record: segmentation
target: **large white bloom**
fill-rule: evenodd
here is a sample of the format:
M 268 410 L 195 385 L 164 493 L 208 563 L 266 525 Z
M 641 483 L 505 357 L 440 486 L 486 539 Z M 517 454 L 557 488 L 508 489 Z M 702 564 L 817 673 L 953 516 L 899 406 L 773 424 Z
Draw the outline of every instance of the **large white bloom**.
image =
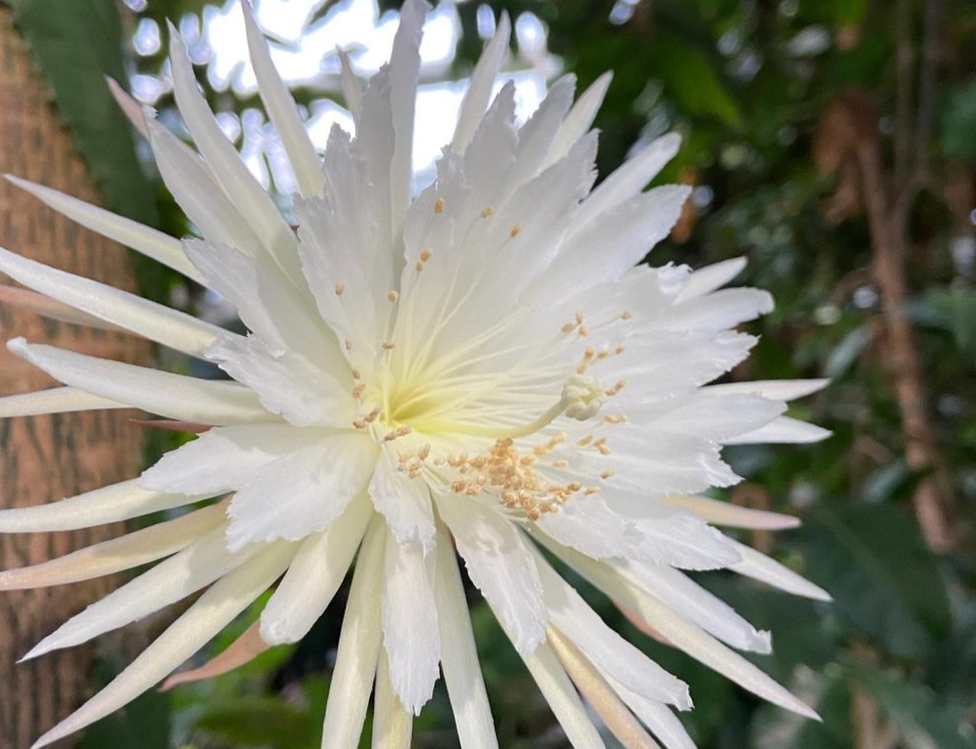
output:
M 185 678 L 225 671 L 268 646 L 300 640 L 327 607 L 358 551 L 325 721 L 323 747 L 355 748 L 375 680 L 375 746 L 407 747 L 412 715 L 426 703 L 442 668 L 464 749 L 497 748 L 454 549 L 518 650 L 575 748 L 603 747 L 576 688 L 629 748 L 653 746 L 642 724 L 670 749 L 692 745 L 669 707 L 691 708 L 687 687 L 606 626 L 539 551 L 545 548 L 620 604 L 636 622 L 756 694 L 804 716 L 813 712 L 732 649 L 768 653 L 771 641 L 681 571 L 727 568 L 805 597 L 826 598 L 825 592 L 710 526 L 788 528 L 792 519 L 737 508 L 699 495 L 738 480 L 719 455 L 726 443 L 812 441 L 825 432 L 784 416 L 784 401 L 817 390 L 819 381 L 707 385 L 746 357 L 755 340 L 733 328 L 771 308 L 770 296 L 754 289 L 721 289 L 743 266 L 736 260 L 693 272 L 687 268 L 634 266 L 669 232 L 689 191 L 681 185 L 642 190 L 679 147 L 672 135 L 651 144 L 593 190 L 597 134 L 589 129 L 609 80 L 602 77 L 574 103 L 574 79 L 559 79 L 531 120 L 517 127 L 510 83 L 488 102 L 510 35 L 505 17 L 473 74 L 453 141 L 444 150 L 433 185 L 412 198 L 410 158 L 424 2 L 406 2 L 390 61 L 362 91 L 349 73 L 345 91 L 356 118 L 356 136 L 334 129 L 322 164 L 248 14 L 248 40 L 263 98 L 298 177 L 293 229 L 245 167 L 198 91 L 183 44 L 173 32 L 172 66 L 176 98 L 199 154 L 123 100 L 150 140 L 162 177 L 203 237 L 177 240 L 41 186 L 14 180 L 53 208 L 205 284 L 234 303 L 250 334 L 236 335 L 169 308 L 0 250 L 0 270 L 48 298 L 52 313 L 121 328 L 222 367 L 231 381 L 207 381 L 15 340 L 8 347 L 67 386 L 0 399 L 0 415 L 11 416 L 127 406 L 200 427 L 200 437 L 167 455 L 141 477 L 44 506 L 0 511 L 0 532 L 59 531 L 117 521 L 217 498 L 208 507 L 41 565 L 0 574 L 5 589 L 60 584 L 163 561 L 62 625 L 28 654 L 32 657 L 87 641 L 206 588 L 206 592 L 109 686 L 36 743 L 42 747 L 114 711 L 171 673 L 280 578 L 260 620 L 217 661 Z

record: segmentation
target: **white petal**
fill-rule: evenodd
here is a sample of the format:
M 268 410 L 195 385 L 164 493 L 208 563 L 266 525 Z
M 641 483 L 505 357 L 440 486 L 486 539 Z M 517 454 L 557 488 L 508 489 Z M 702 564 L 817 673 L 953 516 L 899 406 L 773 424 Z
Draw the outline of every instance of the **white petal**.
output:
M 786 443 L 803 444 L 816 443 L 831 436 L 832 432 L 817 425 L 784 416 L 778 418 L 762 427 L 729 439 L 724 443 L 729 445 L 736 444 Z
M 254 234 L 294 283 L 301 284 L 302 278 L 297 256 L 294 234 L 265 190 L 251 173 L 232 144 L 223 132 L 199 89 L 186 48 L 175 27 L 169 23 L 170 43 L 170 59 L 175 98 L 181 114 L 194 141 L 228 196 Z
M 660 749 L 623 703 L 618 695 L 599 671 L 576 646 L 555 627 L 549 627 L 549 644 L 580 691 L 614 737 L 628 749 Z
M 30 193 L 55 210 L 72 220 L 92 230 L 163 264 L 202 284 L 201 276 L 186 257 L 178 240 L 157 230 L 55 190 L 11 175 L 6 175 L 6 179 Z
M 221 331 L 218 327 L 176 310 L 171 309 L 128 292 L 39 263 L 0 248 L 0 271 L 32 289 L 115 325 L 178 351 L 196 356 L 215 341 Z
M 190 504 L 207 496 L 203 495 L 170 494 L 141 487 L 138 480 L 130 480 L 101 488 L 59 501 L 32 507 L 18 507 L 0 510 L 0 532 L 6 533 L 23 532 L 50 532 L 75 530 L 129 519 Z
M 36 657 L 55 650 L 75 646 L 107 632 L 127 625 L 182 599 L 208 585 L 242 564 L 254 555 L 263 553 L 267 549 L 254 545 L 238 553 L 229 553 L 224 544 L 224 523 L 187 548 L 157 565 L 89 606 L 82 612 L 71 618 L 29 652 L 23 660 Z
M 398 543 L 420 542 L 426 552 L 432 548 L 435 529 L 429 487 L 423 479 L 411 479 L 394 467 L 388 455 L 384 453 L 377 461 L 368 489 L 370 497 L 377 511 L 383 515 Z
M 0 590 L 9 590 L 46 587 L 88 580 L 150 563 L 181 550 L 225 520 L 225 506 L 214 505 L 165 522 L 159 523 L 123 536 L 84 548 L 70 554 L 40 564 L 0 572 Z
M 698 627 L 682 619 L 659 600 L 645 592 L 624 573 L 619 573 L 604 563 L 592 560 L 573 550 L 560 546 L 540 535 L 538 540 L 599 589 L 635 614 L 677 648 L 765 700 L 803 716 L 820 719 L 814 711 L 754 665 L 710 636 Z
M 148 139 L 148 131 L 143 113 L 143 106 L 127 93 L 116 80 L 106 75 L 105 79 L 111 94 L 116 101 L 120 109 L 130 122 L 143 137 Z
M 743 287 L 718 290 L 700 299 L 695 299 L 676 305 L 669 322 L 673 327 L 694 330 L 722 330 L 732 328 L 743 322 L 747 322 L 772 311 L 774 307 L 772 296 L 766 291 Z
M 104 689 L 73 714 L 39 739 L 31 749 L 39 749 L 85 727 L 120 708 L 151 687 L 193 654 L 237 616 L 281 574 L 293 552 L 290 545 L 282 544 L 268 550 L 227 576 L 204 593 L 190 608 Z
M 574 75 L 568 74 L 557 80 L 549 89 L 545 98 L 531 117 L 519 130 L 519 140 L 515 163 L 509 178 L 509 189 L 513 190 L 537 176 L 542 169 L 547 155 L 559 129 L 573 101 L 576 79 Z
M 666 749 L 696 749 L 695 744 L 680 721 L 667 706 L 644 697 L 631 691 L 609 676 L 605 675 L 610 684 L 634 713 L 648 728 Z
M 391 204 L 391 226 L 393 246 L 398 248 L 405 215 L 410 199 L 412 175 L 412 153 L 414 137 L 415 107 L 420 66 L 419 50 L 425 16 L 431 7 L 425 0 L 406 0 L 400 10 L 400 22 L 394 39 L 389 66 L 391 71 L 390 105 L 395 138 L 395 146 L 389 169 Z
M 635 196 L 614 206 L 601 216 L 599 220 L 581 224 L 578 213 L 573 223 L 582 227 L 569 236 L 554 263 L 534 286 L 527 296 L 539 298 L 536 304 L 543 305 L 550 299 L 564 297 L 566 288 L 578 288 L 581 283 L 586 287 L 617 278 L 641 260 L 654 245 L 668 235 L 679 217 L 691 188 L 680 185 L 666 185 Z M 600 253 L 593 253 L 594 246 L 602 247 Z M 584 201 L 580 214 L 587 205 Z
M 247 386 L 255 392 L 268 412 L 279 414 L 286 420 L 297 426 L 322 426 L 349 427 L 357 417 L 356 404 L 352 396 L 351 378 L 348 386 L 342 385 L 336 377 L 299 354 L 289 351 L 282 353 L 272 351 L 256 336 L 244 337 L 227 337 L 209 348 L 206 353 L 207 359 L 216 363 L 235 380 Z
M 487 44 L 477 63 L 471 76 L 469 86 L 460 109 L 458 122 L 451 147 L 458 153 L 464 153 L 468 146 L 483 117 L 488 104 L 495 79 L 508 52 L 511 32 L 511 25 L 507 11 L 502 11 L 495 34 Z
M 128 332 L 121 327 L 74 308 L 53 298 L 29 289 L 9 284 L 0 284 L 0 304 L 27 311 L 49 319 L 116 333 L 121 332 Z
M 679 303 L 701 297 L 725 285 L 738 275 L 745 267 L 747 263 L 746 258 L 739 257 L 706 266 L 691 273 L 685 286 L 676 299 Z
M 445 495 L 437 497 L 438 510 L 454 536 L 458 550 L 465 562 L 470 579 L 480 590 L 511 635 L 518 651 L 524 655 L 531 653 L 545 640 L 545 629 L 548 617 L 543 598 L 543 589 L 532 551 L 513 522 L 475 499 L 464 496 Z
M 337 433 L 320 437 L 311 445 L 260 468 L 237 490 L 229 509 L 230 525 L 227 530 L 228 549 L 236 550 L 254 542 L 281 539 L 295 541 L 327 528 L 342 515 L 349 503 L 364 490 L 376 458 L 375 444 L 365 434 Z
M 687 685 L 660 667 L 604 623 L 582 597 L 539 556 L 539 568 L 544 582 L 546 603 L 553 625 L 578 647 L 595 665 L 635 691 L 657 701 L 673 704 L 682 709 L 690 709 L 691 703 Z
M 165 455 L 137 479 L 139 485 L 153 490 L 206 496 L 235 490 L 243 486 L 260 469 L 281 458 L 308 447 L 315 439 L 328 433 L 322 430 L 304 430 L 283 424 L 259 424 L 212 429 Z
M 559 661 L 548 644 L 542 643 L 530 656 L 523 655 L 523 659 L 532 676 L 564 731 L 573 749 L 606 749 L 605 745 L 588 715 L 573 685 Z
M 740 562 L 731 566 L 731 569 L 741 575 L 758 580 L 778 589 L 803 597 L 821 601 L 831 601 L 832 597 L 828 592 L 779 563 L 765 555 L 743 544 L 735 543 L 742 558 Z
M 251 391 L 231 383 L 204 380 L 70 352 L 42 344 L 29 344 L 21 337 L 7 342 L 8 350 L 66 384 L 99 396 L 172 419 L 207 424 L 224 424 L 273 420 L 273 416 L 264 409 Z
M 253 257 L 259 257 L 265 254 L 265 249 L 240 212 L 223 191 L 207 165 L 180 140 L 153 118 L 147 121 L 150 135 L 150 141 L 158 168 L 165 184 L 183 211 L 208 241 L 228 244 Z
M 771 641 L 769 632 L 757 630 L 723 601 L 706 590 L 679 571 L 665 566 L 628 561 L 620 564 L 644 590 L 658 598 L 680 616 L 697 625 L 716 638 L 737 649 L 764 654 L 771 653 Z
M 417 716 L 432 696 L 434 685 L 439 676 L 440 644 L 437 607 L 434 596 L 434 555 L 426 555 L 420 543 L 402 544 L 389 532 L 386 549 L 382 604 L 383 642 L 389 662 L 389 673 L 395 693 L 406 710 Z
M 443 672 L 454 715 L 461 749 L 498 749 L 498 742 L 475 643 L 463 584 L 450 538 L 443 531 L 438 534 L 436 545 L 436 566 L 435 593 L 440 633 Z
M 413 716 L 404 707 L 395 690 L 388 657 L 386 652 L 382 650 L 376 672 L 376 683 L 371 744 L 371 749 L 410 749 L 412 736 Z
M 342 517 L 326 530 L 311 535 L 302 542 L 288 570 L 261 614 L 260 623 L 261 639 L 270 645 L 297 642 L 304 637 L 326 609 L 344 579 L 362 539 L 371 516 L 369 504 L 363 500 L 352 502 Z
M 39 415 L 93 410 L 126 408 L 125 404 L 96 396 L 81 390 L 69 387 L 58 387 L 45 390 L 0 397 L 0 418 Z
M 348 54 L 342 48 L 336 51 L 340 61 L 341 73 L 341 86 L 343 93 L 343 100 L 346 107 L 354 118 L 358 118 L 361 109 L 362 87 L 359 80 L 352 67 Z
M 187 254 L 208 280 L 208 285 L 232 303 L 244 323 L 278 354 L 285 349 L 307 353 L 319 364 L 336 357 L 336 342 L 316 314 L 310 299 L 296 293 L 277 267 L 265 258 L 254 258 L 229 245 L 187 238 L 184 243 Z
M 708 391 L 718 393 L 754 393 L 770 399 L 788 401 L 804 397 L 821 390 L 831 382 L 827 379 L 798 379 L 796 380 L 773 380 L 726 383 L 709 386 Z
M 332 675 L 323 729 L 322 749 L 354 749 L 358 747 L 381 648 L 380 593 L 382 587 L 386 538 L 386 529 L 381 517 L 375 516 L 365 537 L 356 565 L 342 626 L 335 666 Z
M 603 215 L 614 207 L 640 193 L 668 162 L 674 157 L 681 145 L 681 137 L 676 133 L 670 133 L 655 140 L 631 158 L 606 178 L 584 203 L 578 219 L 580 227 L 593 218 Z
M 296 107 L 295 101 L 274 66 L 266 42 L 254 20 L 251 5 L 242 2 L 250 58 L 257 79 L 260 95 L 271 120 L 277 130 L 285 149 L 301 193 L 305 195 L 321 195 L 324 182 L 319 159 Z
M 658 498 L 660 503 L 688 510 L 711 524 L 739 528 L 771 530 L 779 530 L 798 527 L 801 523 L 798 517 L 733 505 L 729 502 L 696 496 L 679 496 L 671 495 Z
M 578 99 L 571 109 L 560 127 L 544 164 L 547 167 L 567 155 L 577 141 L 586 134 L 593 122 L 602 103 L 613 76 L 611 72 L 605 72 L 594 81 Z

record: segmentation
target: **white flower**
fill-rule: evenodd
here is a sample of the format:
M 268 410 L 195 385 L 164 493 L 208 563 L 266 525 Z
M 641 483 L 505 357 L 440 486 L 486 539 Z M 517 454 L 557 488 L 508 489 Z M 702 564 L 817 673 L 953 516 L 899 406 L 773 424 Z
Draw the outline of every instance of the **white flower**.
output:
M 232 381 L 208 381 L 12 340 L 9 348 L 67 386 L 0 400 L 1 416 L 130 406 L 198 427 L 203 433 L 134 479 L 48 505 L 0 512 L 0 532 L 59 531 L 128 519 L 217 497 L 210 506 L 42 565 L 0 573 L 0 588 L 13 589 L 81 580 L 158 561 L 153 567 L 64 624 L 27 655 L 32 658 L 121 627 L 205 588 L 206 592 L 110 685 L 36 743 L 44 746 L 107 715 L 165 678 L 281 577 L 258 622 L 218 660 L 183 679 L 225 671 L 267 647 L 300 640 L 327 607 L 358 551 L 324 726 L 324 748 L 356 747 L 375 679 L 377 740 L 384 747 L 408 747 L 411 719 L 429 699 L 442 667 L 464 749 L 497 747 L 454 548 L 532 673 L 574 747 L 602 747 L 573 683 L 628 747 L 651 746 L 642 724 L 670 749 L 692 745 L 668 707 L 691 708 L 687 687 L 609 629 L 539 551 L 546 548 L 621 605 L 635 621 L 763 698 L 804 715 L 815 713 L 730 648 L 768 653 L 771 641 L 681 571 L 728 568 L 799 595 L 824 599 L 825 592 L 710 526 L 788 528 L 792 519 L 734 507 L 699 495 L 738 480 L 719 455 L 722 444 L 813 441 L 826 433 L 784 416 L 784 401 L 817 390 L 819 380 L 707 385 L 745 358 L 755 339 L 732 329 L 772 307 L 768 294 L 752 289 L 720 290 L 744 265 L 735 260 L 692 272 L 684 267 L 634 267 L 675 223 L 689 190 L 681 185 L 642 190 L 679 147 L 669 135 L 649 145 L 592 191 L 597 137 L 590 127 L 610 78 L 604 76 L 573 103 L 574 79 L 561 78 L 529 122 L 516 127 L 511 83 L 488 102 L 511 33 L 505 17 L 473 74 L 453 142 L 444 149 L 434 184 L 412 199 L 410 156 L 424 1 L 407 1 L 389 62 L 361 93 L 352 74 L 344 78 L 356 119 L 355 139 L 336 127 L 321 164 L 253 20 L 247 15 L 248 41 L 261 92 L 296 173 L 295 231 L 245 167 L 198 92 L 183 44 L 174 31 L 171 54 L 176 98 L 199 155 L 138 109 L 164 180 L 204 238 L 179 241 L 47 188 L 14 180 L 73 219 L 181 271 L 232 301 L 251 334 L 240 336 L 116 289 L 0 251 L 0 270 L 41 294 L 76 309 L 76 319 L 121 327 L 163 345 L 219 364 Z

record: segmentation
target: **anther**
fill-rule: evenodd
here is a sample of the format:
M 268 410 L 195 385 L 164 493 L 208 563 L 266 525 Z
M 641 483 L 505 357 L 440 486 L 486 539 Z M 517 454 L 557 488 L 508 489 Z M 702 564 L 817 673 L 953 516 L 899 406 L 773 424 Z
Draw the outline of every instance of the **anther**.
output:
M 517 237 L 521 230 L 520 224 L 515 224 L 511 229 L 509 235 L 511 239 Z
M 628 320 L 632 318 L 633 316 L 631 312 L 629 311 L 625 311 L 620 315 L 620 319 L 624 320 Z
M 429 249 L 424 249 L 420 254 L 420 260 L 425 263 L 430 260 L 433 254 L 433 251 Z
M 391 350 L 395 347 L 395 343 L 391 342 L 384 342 L 381 344 L 383 349 L 387 350 Z
M 336 296 L 342 296 L 345 290 L 344 284 L 340 283 L 336 283 L 334 289 Z
M 443 213 L 444 208 L 445 204 L 445 201 L 443 197 L 438 197 L 435 202 L 434 206 L 434 210 L 435 214 L 439 214 Z
M 390 290 L 387 294 L 387 298 L 389 302 L 394 303 L 398 302 L 399 296 L 398 292 L 394 290 Z
M 486 206 L 481 212 L 481 218 L 487 218 L 495 213 L 495 209 L 490 206 Z

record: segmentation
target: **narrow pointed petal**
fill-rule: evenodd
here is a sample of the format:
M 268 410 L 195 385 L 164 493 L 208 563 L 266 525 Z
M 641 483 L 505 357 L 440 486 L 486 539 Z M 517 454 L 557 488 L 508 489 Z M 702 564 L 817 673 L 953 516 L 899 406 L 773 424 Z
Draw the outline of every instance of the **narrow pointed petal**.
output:
M 194 317 L 125 291 L 30 260 L 0 247 L 0 271 L 38 292 L 118 327 L 187 354 L 198 356 L 223 333 L 218 327 Z
M 123 328 L 76 309 L 62 302 L 40 293 L 32 290 L 12 285 L 0 284 L 0 303 L 30 312 L 52 320 L 114 332 L 127 332 Z
M 746 267 L 747 261 L 745 257 L 739 257 L 706 266 L 691 273 L 685 286 L 676 298 L 677 303 L 683 302 L 701 297 L 725 285 L 738 275 Z
M 645 591 L 658 598 L 681 617 L 697 625 L 716 638 L 739 650 L 767 654 L 771 652 L 771 637 L 768 631 L 758 631 L 726 603 L 703 588 L 680 571 L 663 566 L 627 561 L 620 564 Z
M 801 524 L 800 519 L 794 516 L 738 506 L 726 501 L 710 499 L 705 497 L 668 495 L 658 498 L 658 502 L 687 510 L 711 524 L 730 527 L 761 530 L 781 530 L 799 527 Z
M 260 616 L 261 639 L 272 645 L 297 642 L 304 637 L 327 608 L 350 568 L 355 553 L 362 539 L 371 515 L 369 503 L 361 499 L 352 503 L 341 518 L 328 529 L 308 536 L 301 544 L 290 567 Z
M 571 109 L 560 127 L 542 168 L 550 166 L 567 155 L 578 140 L 586 134 L 591 126 L 602 103 L 613 76 L 611 72 L 606 72 L 597 78 L 578 99 Z
M 157 261 L 197 282 L 202 283 L 201 276 L 186 257 L 178 240 L 157 230 L 55 190 L 11 175 L 4 175 L 7 180 L 30 193 L 53 209 L 79 224 Z
M 374 701 L 373 730 L 370 749 L 410 749 L 412 736 L 413 716 L 403 706 L 394 685 L 387 653 L 382 651 L 376 673 L 376 687 Z
M 540 542 L 606 594 L 619 602 L 677 648 L 765 700 L 803 716 L 819 720 L 817 713 L 750 662 L 713 638 L 698 627 L 684 620 L 656 598 L 646 593 L 625 573 L 621 573 L 602 563 L 592 560 L 573 550 L 559 545 L 541 535 L 535 536 Z
M 562 728 L 573 749 L 606 749 L 605 745 L 588 715 L 586 710 L 559 659 L 548 644 L 541 644 L 531 655 L 523 656 L 523 660 Z
M 93 410 L 126 408 L 126 405 L 70 387 L 58 387 L 40 391 L 0 397 L 0 418 L 39 415 Z
M 458 153 L 464 153 L 471 141 L 487 109 L 494 81 L 508 52 L 511 33 L 511 24 L 507 11 L 502 11 L 495 34 L 487 44 L 475 67 L 459 113 L 459 117 L 452 143 L 452 149 Z
M 152 562 L 180 551 L 224 521 L 225 517 L 225 505 L 215 505 L 182 516 L 173 520 L 156 524 L 123 536 L 88 547 L 44 563 L 0 572 L 0 590 L 15 590 L 46 587 L 83 581 L 130 569 Z
M 640 151 L 607 177 L 584 202 L 577 220 L 580 226 L 611 209 L 615 206 L 641 192 L 648 184 L 677 153 L 681 143 L 681 137 L 674 132 L 657 139 Z
M 278 132 L 295 175 L 300 192 L 307 196 L 318 196 L 322 194 L 324 180 L 319 157 L 314 148 L 299 114 L 294 99 L 275 68 L 270 55 L 267 43 L 256 24 L 250 4 L 244 1 L 241 6 L 244 18 L 250 58 L 257 79 L 260 95 L 270 118 Z
M 400 10 L 400 23 L 395 36 L 389 65 L 391 73 L 390 105 L 395 136 L 395 146 L 389 169 L 391 188 L 391 228 L 394 248 L 398 248 L 404 220 L 411 195 L 412 171 L 412 154 L 414 135 L 416 97 L 420 66 L 420 56 L 419 51 L 424 20 L 431 6 L 424 0 L 406 0 Z
M 248 663 L 261 654 L 267 651 L 271 646 L 261 638 L 259 622 L 256 621 L 239 637 L 224 650 L 201 667 L 181 672 L 168 678 L 160 688 L 160 692 L 166 692 L 179 685 L 210 679 L 230 672 Z
M 230 245 L 252 257 L 260 257 L 268 255 L 266 249 L 245 220 L 240 211 L 221 188 L 208 165 L 155 119 L 150 119 L 147 124 L 155 160 L 165 184 L 183 211 L 208 241 Z
M 354 118 L 358 118 L 361 110 L 362 86 L 353 68 L 348 54 L 343 49 L 337 49 L 341 70 L 341 86 L 345 105 Z
M 137 480 L 130 480 L 97 489 L 56 502 L 30 507 L 18 507 L 0 510 L 0 533 L 26 532 L 37 533 L 75 530 L 124 520 L 187 505 L 206 497 L 206 495 L 169 494 L 144 488 L 138 485 Z
M 148 132 L 144 118 L 142 105 L 129 95 L 115 79 L 107 75 L 105 79 L 110 92 L 124 115 L 143 137 L 148 139 Z
M 828 602 L 833 598 L 827 591 L 802 577 L 788 568 L 765 555 L 743 544 L 736 543 L 736 547 L 739 551 L 742 558 L 740 562 L 731 566 L 731 569 L 739 574 L 765 583 L 775 588 L 809 599 Z
M 750 444 L 773 443 L 807 444 L 819 442 L 830 437 L 832 432 L 820 426 L 788 417 L 782 416 L 762 427 L 727 440 L 724 444 Z
M 389 675 L 393 685 L 393 690 L 406 710 L 417 716 L 432 696 L 434 685 L 439 676 L 440 654 L 440 641 L 438 625 L 438 613 L 434 596 L 433 580 L 435 554 L 425 555 L 422 545 L 418 543 L 400 544 L 392 534 L 388 532 L 382 600 L 382 619 L 384 650 L 388 657 Z
M 828 379 L 800 379 L 796 380 L 772 380 L 726 383 L 710 386 L 706 388 L 710 393 L 737 394 L 745 393 L 756 394 L 768 399 L 788 401 L 804 397 L 821 390 L 831 383 Z
M 577 648 L 556 627 L 550 627 L 548 640 L 553 650 L 577 687 L 604 722 L 609 730 L 626 749 L 660 749 L 634 717 L 602 676 Z
M 379 515 L 373 517 L 357 561 L 343 622 L 335 665 L 332 676 L 323 729 L 322 749 L 356 749 L 360 744 L 360 739 L 379 658 L 382 637 L 380 604 L 386 543 L 386 529 Z
M 65 623 L 31 650 L 23 659 L 27 660 L 56 650 L 78 645 L 100 635 L 136 621 L 192 594 L 239 567 L 251 557 L 264 555 L 268 548 L 255 545 L 236 553 L 228 552 L 224 544 L 224 523 L 203 536 L 189 547 L 162 562 L 91 605 Z
M 476 647 L 463 584 L 451 540 L 443 530 L 438 533 L 436 545 L 436 577 L 435 592 L 440 634 L 443 672 L 454 715 L 461 749 L 498 749 L 498 742 Z
M 21 337 L 8 342 L 8 349 L 65 384 L 120 403 L 173 419 L 213 424 L 226 424 L 271 421 L 274 417 L 265 410 L 252 392 L 235 384 L 194 378 L 75 353 L 42 344 L 29 344 Z
M 31 749 L 39 749 L 89 725 L 123 706 L 150 688 L 198 650 L 228 624 L 269 586 L 273 583 L 287 565 L 293 551 L 292 545 L 280 544 L 268 550 L 218 582 L 205 593 L 172 625 L 104 689 L 73 714 L 39 739 Z
M 667 749 L 696 749 L 696 746 L 681 722 L 667 706 L 644 697 L 629 690 L 611 677 L 604 674 L 608 682 L 633 712 L 654 735 L 659 742 Z
M 294 234 L 265 190 L 251 173 L 232 144 L 224 134 L 198 87 L 185 46 L 177 30 L 170 24 L 170 57 L 176 102 L 194 141 L 233 204 L 238 209 L 253 233 L 294 283 L 301 288 L 302 278 Z
M 540 558 L 539 567 L 544 581 L 547 605 L 551 616 L 550 641 L 553 628 L 557 629 L 585 654 L 588 659 L 634 690 L 656 700 L 673 704 L 682 709 L 690 709 L 691 703 L 687 685 L 652 661 L 603 622 L 599 616 L 565 580 L 546 562 Z

